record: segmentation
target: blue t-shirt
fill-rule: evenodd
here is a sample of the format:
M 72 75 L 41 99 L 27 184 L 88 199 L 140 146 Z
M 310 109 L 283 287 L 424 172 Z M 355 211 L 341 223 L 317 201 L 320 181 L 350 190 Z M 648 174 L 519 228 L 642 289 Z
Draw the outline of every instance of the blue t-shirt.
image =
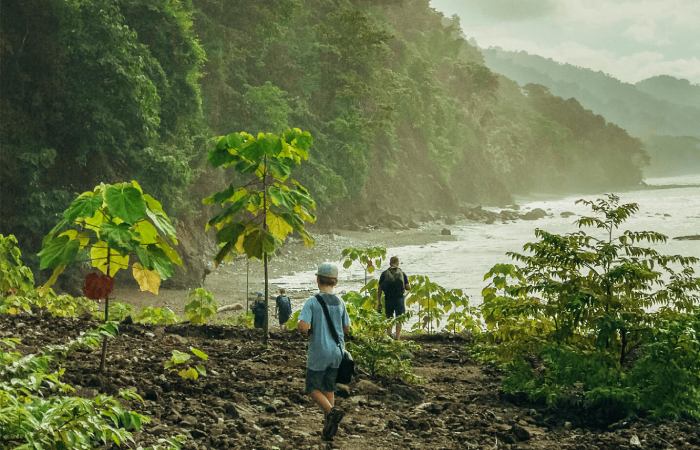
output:
M 310 324 L 312 332 L 310 336 L 307 355 L 307 368 L 316 371 L 322 371 L 328 368 L 338 368 L 342 359 L 342 351 L 337 345 L 330 331 L 321 305 L 315 297 L 310 297 L 305 303 L 298 319 Z M 343 349 L 345 345 L 343 327 L 350 327 L 350 320 L 344 302 L 334 294 L 320 293 L 326 304 Z

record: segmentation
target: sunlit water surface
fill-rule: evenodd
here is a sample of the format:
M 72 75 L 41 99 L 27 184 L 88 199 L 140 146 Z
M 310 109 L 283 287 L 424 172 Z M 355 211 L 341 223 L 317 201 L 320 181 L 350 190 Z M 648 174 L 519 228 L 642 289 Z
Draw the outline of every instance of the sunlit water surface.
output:
M 552 216 L 534 221 L 519 220 L 514 222 L 489 224 L 473 223 L 450 226 L 456 241 L 444 241 L 426 245 L 406 246 L 388 249 L 388 255 L 398 255 L 401 259 L 401 266 L 407 274 L 423 274 L 447 288 L 462 288 L 468 293 L 473 304 L 481 303 L 481 289 L 485 286 L 484 275 L 495 263 L 511 261 L 504 253 L 511 251 L 520 251 L 524 243 L 534 240 L 534 229 L 539 228 L 555 233 L 564 233 L 576 230 L 575 219 L 590 212 L 584 205 L 578 205 L 574 203 L 578 198 L 595 199 L 596 195 L 584 196 L 576 195 L 563 198 L 538 200 L 521 198 L 518 202 L 521 206 L 521 211 L 537 208 L 545 209 Z M 639 212 L 626 223 L 625 229 L 636 230 L 654 230 L 670 236 L 668 242 L 653 246 L 664 253 L 700 257 L 700 241 L 678 241 L 672 237 L 700 234 L 700 186 L 670 188 L 669 185 L 700 185 L 700 175 L 664 178 L 648 178 L 645 183 L 665 188 L 630 191 L 620 194 L 623 203 L 637 202 L 640 208 Z M 299 272 L 272 281 L 277 285 L 295 289 L 315 289 L 313 272 Z M 341 272 L 338 291 L 357 289 L 362 285 L 364 271 L 357 265 Z M 572 212 L 577 215 L 563 219 L 559 214 L 566 211 Z

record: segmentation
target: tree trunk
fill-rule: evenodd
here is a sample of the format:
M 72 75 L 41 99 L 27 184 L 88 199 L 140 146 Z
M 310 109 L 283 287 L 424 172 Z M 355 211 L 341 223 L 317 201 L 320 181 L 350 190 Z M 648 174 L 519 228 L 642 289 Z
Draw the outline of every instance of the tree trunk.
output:
M 264 332 L 264 343 L 266 347 L 268 345 L 269 337 L 269 308 L 268 295 L 269 291 L 268 276 L 268 260 L 267 253 L 263 253 L 264 267 L 264 283 L 265 305 Z
M 621 345 L 620 358 L 619 362 L 621 366 L 624 364 L 624 361 L 626 357 L 627 337 L 627 333 L 625 328 L 620 328 Z
M 267 347 L 269 339 L 269 296 L 268 273 L 268 257 L 267 252 L 263 252 L 264 274 L 264 294 L 265 314 L 263 331 L 264 329 L 264 337 L 263 341 L 265 346 Z M 263 184 L 263 230 L 267 231 L 267 189 L 267 156 L 265 156 L 264 161 Z
M 248 314 L 249 310 L 249 260 L 250 259 L 246 258 L 246 307 L 245 314 Z
M 104 371 L 106 357 L 107 345 L 107 337 L 103 335 L 100 363 L 99 372 L 101 375 Z M 105 295 L 105 300 L 104 323 L 107 323 L 109 319 L 109 295 Z M 106 268 L 107 276 L 110 276 L 110 256 L 111 251 L 109 246 L 107 246 L 107 261 Z

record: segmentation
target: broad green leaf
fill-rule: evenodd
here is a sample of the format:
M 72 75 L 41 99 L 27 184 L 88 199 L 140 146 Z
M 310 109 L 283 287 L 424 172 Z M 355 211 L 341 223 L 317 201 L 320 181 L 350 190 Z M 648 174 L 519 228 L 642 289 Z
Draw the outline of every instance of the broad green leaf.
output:
M 226 260 L 230 253 L 237 245 L 237 241 L 230 241 L 221 247 L 215 256 L 214 259 L 217 266 L 223 261 Z M 243 235 L 239 236 L 242 240 Z M 243 253 L 242 249 L 239 253 Z
M 109 247 L 109 258 L 108 257 L 108 244 L 103 241 L 98 241 L 91 247 L 90 251 L 91 265 L 99 270 L 103 273 L 113 277 L 119 270 L 128 268 L 129 260 L 128 254 L 124 255 L 117 250 Z M 109 259 L 109 273 L 107 272 L 108 260 Z
M 221 196 L 223 204 L 230 202 L 233 203 L 228 206 L 208 222 L 209 225 L 216 225 L 222 222 L 226 222 L 228 220 L 242 209 L 248 206 L 249 203 L 253 198 L 247 189 L 243 188 L 238 188 L 231 196 Z
M 287 200 L 287 195 L 285 191 L 284 193 L 279 186 L 273 185 L 268 188 L 268 193 L 272 203 L 274 206 L 278 206 L 286 210 L 290 210 L 290 206 Z
M 195 381 L 199 378 L 199 374 L 197 370 L 195 368 L 189 367 L 186 369 L 182 369 L 178 371 L 178 375 L 183 379 L 188 379 L 194 381 Z
M 183 266 L 183 262 L 179 255 L 168 243 L 162 236 L 157 236 L 157 240 L 156 238 L 158 248 L 160 248 L 170 261 L 179 266 Z
M 152 212 L 156 213 L 165 214 L 165 213 L 160 202 L 149 194 L 143 194 L 143 198 L 147 206 Z
M 257 227 L 252 229 L 244 235 L 242 246 L 249 257 L 254 257 L 262 260 L 264 253 L 270 254 L 274 252 L 276 245 L 275 238 L 269 232 Z
M 42 249 L 38 254 L 40 261 L 40 269 L 54 268 L 60 265 L 66 265 L 72 262 L 77 254 L 80 246 L 80 241 L 64 235 L 50 240 Z
M 208 355 L 204 352 L 199 349 L 194 347 L 190 347 L 190 351 L 196 356 L 200 359 L 206 361 L 208 360 Z
M 217 233 L 217 241 L 221 243 L 233 242 L 235 243 L 238 239 L 240 235 L 245 229 L 245 225 L 238 223 L 232 223 L 227 225 L 220 229 Z
M 133 235 L 128 223 L 123 223 L 116 225 L 110 222 L 107 222 L 102 224 L 98 233 L 100 239 L 108 243 L 108 246 L 127 252 L 134 248 L 134 244 L 132 241 Z
M 93 216 L 85 218 L 79 221 L 85 223 L 85 227 L 93 231 L 97 231 L 104 221 L 105 219 L 104 214 L 98 210 Z
M 138 262 L 132 265 L 132 275 L 139 285 L 141 291 L 146 291 L 151 292 L 156 295 L 158 295 L 161 282 L 161 278 L 157 272 L 146 269 Z
M 190 360 L 192 356 L 187 353 L 178 350 L 172 350 L 171 362 L 176 365 L 182 364 Z
M 85 218 L 92 217 L 95 213 L 102 205 L 103 199 L 101 194 L 96 194 L 93 192 L 85 192 L 74 200 L 69 207 L 64 211 L 63 216 L 67 222 L 72 223 L 78 218 Z
M 142 246 L 137 252 L 141 263 L 150 270 L 155 270 L 160 275 L 161 279 L 169 279 L 173 274 L 173 263 L 163 250 L 157 245 L 149 245 L 144 249 Z
M 80 250 L 89 244 L 90 239 L 90 235 L 86 232 L 79 232 L 74 229 L 69 229 L 58 235 L 61 236 L 68 236 L 71 240 L 75 239 L 79 240 L 80 246 Z
M 163 213 L 154 213 L 150 208 L 145 212 L 149 218 L 160 232 L 167 236 L 169 238 L 177 245 L 176 232 L 168 217 Z
M 131 224 L 135 223 L 146 216 L 146 203 L 143 195 L 139 190 L 132 186 L 125 183 L 109 186 L 105 189 L 105 200 L 111 214 Z
M 266 222 L 268 230 L 275 238 L 283 242 L 289 234 L 294 230 L 282 217 L 276 215 L 270 211 L 267 212 Z
M 158 233 L 153 224 L 148 221 L 142 220 L 134 225 L 134 231 L 138 234 L 138 238 L 141 244 L 144 245 L 152 244 L 156 243 L 158 237 Z

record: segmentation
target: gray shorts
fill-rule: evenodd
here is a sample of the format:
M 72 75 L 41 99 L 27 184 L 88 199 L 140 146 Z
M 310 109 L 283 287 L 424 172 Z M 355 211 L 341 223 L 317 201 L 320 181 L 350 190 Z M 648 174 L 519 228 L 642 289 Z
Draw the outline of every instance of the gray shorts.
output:
M 336 381 L 338 370 L 338 368 L 330 368 L 330 367 L 325 370 L 319 371 L 312 370 L 307 368 L 306 377 L 306 388 L 305 393 L 308 394 L 316 390 L 323 392 L 335 392 L 336 386 Z

